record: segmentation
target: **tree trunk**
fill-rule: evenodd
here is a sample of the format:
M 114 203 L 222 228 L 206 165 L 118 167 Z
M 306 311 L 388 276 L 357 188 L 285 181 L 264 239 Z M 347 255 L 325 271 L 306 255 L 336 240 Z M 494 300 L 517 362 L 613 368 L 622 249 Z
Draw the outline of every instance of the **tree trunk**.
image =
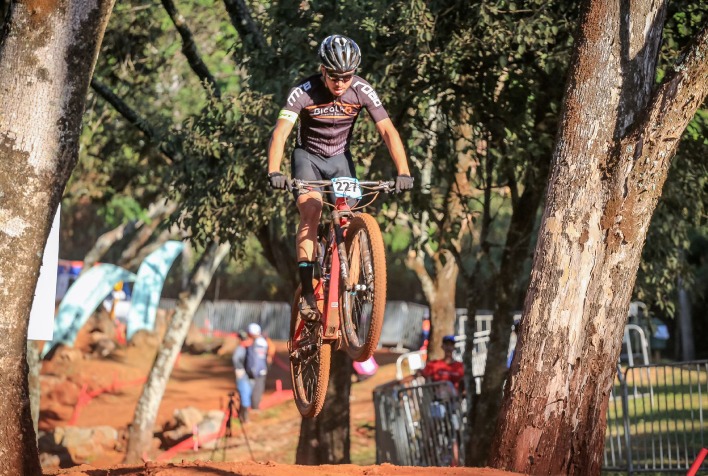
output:
M 540 161 L 536 167 L 529 166 L 524 186 L 524 192 L 514 206 L 500 265 L 499 271 L 494 278 L 494 299 L 495 305 L 489 342 L 487 344 L 487 356 L 480 397 L 475 398 L 474 404 L 470 409 L 470 420 L 471 434 L 476 436 L 469 441 L 466 450 L 466 465 L 485 466 L 501 405 L 501 395 L 508 372 L 506 363 L 514 311 L 520 300 L 523 270 L 527 260 L 531 244 L 531 237 L 535 227 L 537 212 L 541 204 L 549 170 L 549 161 Z
M 683 284 L 683 280 L 679 279 L 678 285 L 679 303 L 679 309 L 677 323 L 676 327 L 679 331 L 679 336 L 676 340 L 680 342 L 681 351 L 680 356 L 682 361 L 690 361 L 695 359 L 695 348 L 691 310 L 691 303 L 689 295 Z
M 98 262 L 113 245 L 125 237 L 142 228 L 146 223 L 142 220 L 131 220 L 101 235 L 96 241 L 93 247 L 86 254 L 84 258 L 84 265 L 81 271 L 81 275 Z M 172 202 L 165 203 L 163 198 L 153 203 L 148 207 L 147 217 L 151 223 L 155 221 L 159 223 L 161 219 L 175 210 L 176 206 Z
M 125 463 L 136 463 L 142 461 L 143 456 L 151 446 L 154 426 L 158 410 L 178 354 L 181 350 L 194 314 L 217 268 L 229 251 L 229 244 L 218 245 L 215 241 L 208 248 L 197 263 L 191 278 L 188 291 L 180 295 L 175 312 L 159 349 L 137 405 L 134 417 L 128 431 L 128 442 L 125 459 Z
M 12 291 L 0 295 L 0 439 L 0 474 L 34 475 L 41 473 L 30 408 L 27 372 L 27 327 L 44 248 L 64 188 L 78 158 L 78 142 L 87 89 L 113 2 L 109 0 L 60 0 L 48 3 L 11 2 L 0 35 L 0 168 L 0 278 L 3 289 Z
M 664 2 L 643 1 L 614 3 L 588 0 L 583 11 L 570 70 L 547 201 L 523 313 L 521 333 L 490 454 L 490 466 L 532 474 L 600 474 L 609 390 L 614 380 L 630 298 L 646 233 L 680 136 L 705 97 L 708 86 L 708 27 L 704 27 L 674 72 L 667 75 L 663 84 L 650 96 L 666 6 Z
M 455 326 L 456 316 L 455 299 L 457 279 L 459 272 L 458 263 L 449 250 L 442 250 L 432 255 L 435 265 L 436 272 L 431 277 L 426 270 L 422 253 L 409 252 L 407 266 L 415 272 L 421 282 L 424 293 L 430 307 L 431 333 L 428 348 L 428 359 L 440 359 L 443 355 L 442 346 L 442 338 L 446 335 L 455 334 Z
M 313 419 L 302 419 L 299 439 L 296 456 L 296 464 L 307 465 L 334 464 L 347 464 L 351 463 L 350 454 L 350 407 L 349 403 L 351 386 L 352 368 L 352 361 L 344 351 L 338 351 L 333 353 L 332 370 L 329 381 L 325 403 L 319 416 Z

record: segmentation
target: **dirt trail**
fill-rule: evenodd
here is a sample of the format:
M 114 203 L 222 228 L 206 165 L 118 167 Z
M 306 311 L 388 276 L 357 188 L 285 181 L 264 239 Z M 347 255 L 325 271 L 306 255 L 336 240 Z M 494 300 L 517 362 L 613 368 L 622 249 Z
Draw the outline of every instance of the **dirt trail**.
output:
M 353 465 L 311 467 L 290 465 L 294 461 L 301 420 L 292 399 L 279 399 L 274 406 L 252 413 L 251 422 L 244 427 L 239 424 L 233 427 L 232 438 L 218 440 L 216 449 L 180 452 L 171 461 L 151 462 L 137 466 L 121 466 L 124 448 L 120 444 L 115 450 L 98 455 L 88 464 L 71 468 L 45 468 L 45 475 L 127 476 L 226 475 L 280 476 L 331 475 L 343 476 L 366 475 L 471 475 L 500 476 L 514 474 L 485 468 L 418 468 L 375 465 L 374 415 L 372 392 L 375 387 L 394 378 L 396 354 L 377 353 L 377 360 L 381 366 L 376 376 L 352 386 L 351 409 L 351 452 Z M 75 417 L 77 427 L 111 426 L 123 433 L 132 418 L 141 389 L 140 380 L 146 377 L 154 357 L 154 350 L 133 347 L 119 350 L 109 359 L 77 358 L 73 360 L 55 359 L 43 364 L 42 375 L 65 376 L 80 386 L 85 385 L 88 392 L 107 387 L 116 382 L 126 384 L 92 399 Z M 160 407 L 156 424 L 160 427 L 172 420 L 174 410 L 192 406 L 204 411 L 227 408 L 228 393 L 236 390 L 229 356 L 182 354 L 179 359 Z M 39 430 L 48 431 L 68 424 L 74 414 L 72 398 L 57 392 L 51 395 L 42 395 Z M 278 379 L 286 391 L 290 386 L 284 343 L 276 343 L 278 350 L 275 363 L 269 373 L 266 399 L 274 395 Z M 166 449 L 160 448 L 148 455 L 156 461 Z

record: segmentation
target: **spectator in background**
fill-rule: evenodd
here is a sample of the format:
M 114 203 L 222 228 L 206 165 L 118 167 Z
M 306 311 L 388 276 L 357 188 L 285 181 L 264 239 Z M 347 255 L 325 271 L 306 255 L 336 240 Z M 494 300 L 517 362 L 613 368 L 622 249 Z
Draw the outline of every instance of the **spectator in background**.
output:
M 422 324 L 422 342 L 419 350 L 427 350 L 429 342 L 430 330 L 430 321 L 429 316 L 424 316 Z
M 267 374 L 269 355 L 269 343 L 261 334 L 261 327 L 255 323 L 250 323 L 232 357 L 236 378 L 236 383 L 240 396 L 239 418 L 243 422 L 248 422 L 250 409 L 258 410 L 265 387 L 265 382 Z
M 442 342 L 442 348 L 444 352 L 444 358 L 436 360 L 429 360 L 421 372 L 421 374 L 426 380 L 434 382 L 443 381 L 447 381 L 451 382 L 456 390 L 461 393 L 464 393 L 464 366 L 461 362 L 454 360 L 453 355 L 455 344 L 455 335 L 448 335 L 443 337 Z

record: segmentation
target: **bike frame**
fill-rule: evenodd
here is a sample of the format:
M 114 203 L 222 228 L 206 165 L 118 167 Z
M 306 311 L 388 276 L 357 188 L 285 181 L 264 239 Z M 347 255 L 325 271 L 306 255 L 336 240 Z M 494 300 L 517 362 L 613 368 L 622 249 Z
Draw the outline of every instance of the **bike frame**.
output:
M 327 254 L 331 257 L 328 280 L 323 276 L 315 290 L 317 300 L 325 300 L 322 319 L 324 324 L 323 339 L 337 339 L 340 326 L 340 283 L 348 281 L 349 268 L 347 259 L 345 242 L 346 230 L 351 214 L 351 210 L 345 198 L 337 198 L 335 205 L 331 213 L 331 225 L 323 262 L 327 261 Z
M 349 268 L 345 240 L 347 227 L 353 212 L 346 198 L 337 197 L 331 212 L 331 219 L 323 259 L 323 265 L 327 262 L 328 256 L 332 258 L 329 268 L 329 276 L 322 275 L 315 289 L 315 297 L 317 301 L 324 301 L 321 319 L 323 326 L 322 340 L 336 340 L 340 339 L 339 330 L 341 326 L 340 311 L 340 287 L 342 282 L 348 282 L 349 274 Z M 363 186 L 372 185 L 393 187 L 396 182 L 360 182 Z M 304 326 L 302 320 L 295 332 L 293 341 L 297 342 Z M 329 182 L 322 182 L 322 186 L 329 187 Z M 344 289 L 345 293 L 351 289 Z

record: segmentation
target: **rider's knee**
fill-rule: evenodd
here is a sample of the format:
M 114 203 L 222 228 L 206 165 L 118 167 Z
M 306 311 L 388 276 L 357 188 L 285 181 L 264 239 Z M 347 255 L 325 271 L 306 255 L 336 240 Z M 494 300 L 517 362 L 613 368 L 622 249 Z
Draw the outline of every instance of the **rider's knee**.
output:
M 302 220 L 309 222 L 316 221 L 318 222 L 322 211 L 322 203 L 321 198 L 309 194 L 298 198 L 298 207 L 300 214 Z

